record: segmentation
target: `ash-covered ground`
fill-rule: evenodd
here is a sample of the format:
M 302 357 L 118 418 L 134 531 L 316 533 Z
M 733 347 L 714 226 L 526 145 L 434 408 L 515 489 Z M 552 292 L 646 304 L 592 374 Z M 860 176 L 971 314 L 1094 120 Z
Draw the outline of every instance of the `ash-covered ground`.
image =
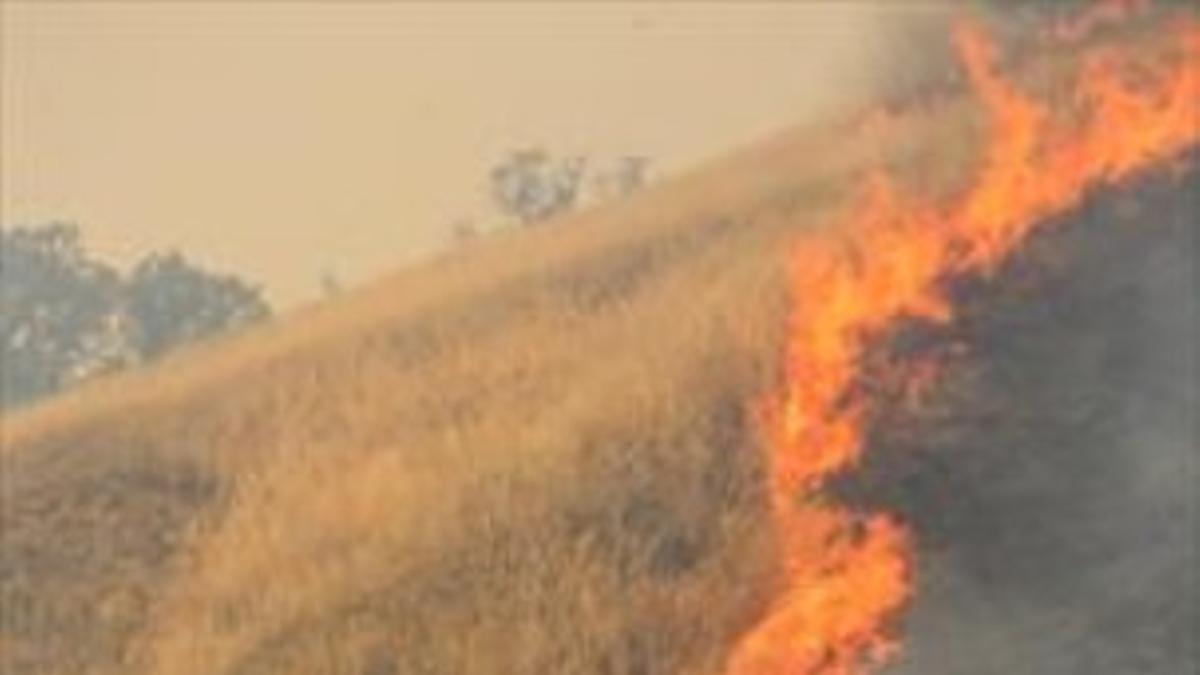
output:
M 1200 390 L 1200 267 L 1200 153 L 1193 153 L 1186 166 L 1161 170 L 1130 185 L 1090 197 L 1084 206 L 1033 239 L 995 279 L 955 282 L 963 313 L 953 327 L 907 337 L 908 349 L 940 352 L 945 357 L 939 389 L 924 406 L 882 416 L 874 424 L 866 471 L 838 488 L 853 501 L 898 513 L 911 524 L 918 539 L 916 599 L 901 623 L 904 654 L 889 673 L 988 675 L 1180 674 L 1200 672 L 1200 436 L 1197 431 Z

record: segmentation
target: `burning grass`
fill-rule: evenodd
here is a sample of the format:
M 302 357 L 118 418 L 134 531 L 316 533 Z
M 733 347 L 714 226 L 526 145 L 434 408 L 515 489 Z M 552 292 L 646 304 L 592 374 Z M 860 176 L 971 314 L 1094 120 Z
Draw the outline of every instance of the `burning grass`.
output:
M 1070 88 L 1075 109 L 1071 120 L 1026 95 L 998 73 L 995 45 L 975 27 L 961 24 L 955 37 L 971 86 L 990 116 L 981 164 L 963 193 L 944 205 L 899 194 L 886 178 L 874 179 L 861 207 L 842 228 L 813 234 L 793 252 L 795 313 L 790 323 L 781 391 L 765 400 L 763 429 L 769 453 L 772 514 L 783 549 L 781 565 L 789 579 L 764 620 L 745 637 L 731 656 L 729 674 L 858 673 L 890 658 L 895 650 L 886 628 L 910 597 L 912 542 L 906 528 L 884 515 L 866 514 L 797 496 L 818 489 L 830 476 L 853 470 L 861 459 L 869 414 L 875 402 L 862 384 L 871 349 L 898 321 L 915 319 L 937 324 L 951 323 L 955 310 L 945 293 L 946 281 L 966 275 L 989 275 L 1049 218 L 1077 207 L 1089 190 L 1126 180 L 1135 172 L 1175 158 L 1200 139 L 1196 102 L 1200 100 L 1200 27 L 1188 19 L 1168 28 L 1165 55 L 1104 49 L 1086 53 Z M 916 365 L 902 360 L 891 365 L 902 373 Z
M 827 238 L 790 269 L 780 254 L 799 232 L 834 219 L 861 171 L 883 160 L 923 192 L 945 194 L 971 155 L 969 99 L 949 96 L 855 138 L 846 129 L 788 135 L 613 209 L 475 247 L 330 306 L 309 311 L 237 340 L 184 354 L 154 371 L 115 378 L 4 423 L 4 546 L 0 551 L 0 663 L 16 673 L 355 673 L 751 673 L 844 667 L 892 653 L 884 626 L 908 599 L 911 535 L 898 519 L 865 517 L 806 489 L 843 469 L 861 450 L 860 410 L 842 403 L 865 345 L 837 342 L 862 324 L 853 304 L 861 274 L 884 275 L 865 287 L 873 308 L 866 333 L 886 331 L 897 314 L 942 315 L 948 307 L 933 289 L 945 269 L 906 265 L 949 255 L 941 239 L 909 252 L 903 244 L 930 219 L 945 225 L 956 272 L 997 263 L 1029 222 L 1068 208 L 1093 175 L 1072 173 L 1093 148 L 1049 155 L 1066 193 L 1005 173 L 980 181 L 1018 189 L 1018 198 L 975 189 L 945 213 L 898 188 L 880 189 L 859 216 L 872 224 L 841 233 L 870 252 L 851 265 Z M 985 43 L 964 37 L 975 78 L 991 104 L 1014 104 L 1001 126 L 1016 137 L 990 146 L 988 172 L 1025 158 L 1029 103 L 992 72 Z M 1124 161 L 1172 136 L 1142 120 L 1137 128 L 1159 130 L 1099 155 L 1116 175 L 1140 168 L 1146 160 Z M 812 411 L 825 411 L 834 454 L 790 455 Z M 766 435 L 773 453 L 763 460 L 757 423 L 745 405 L 771 390 L 777 372 L 786 373 L 784 389 L 768 396 L 766 420 L 797 420 Z M 1098 87 L 1105 113 L 1155 114 L 1119 88 Z M 799 308 L 841 310 L 831 327 L 799 311 L 783 326 L 790 289 Z M 989 248 L 964 246 L 952 224 L 985 224 Z M 820 363 L 850 370 L 820 383 L 810 378 L 813 345 L 822 346 Z M 795 294 L 797 283 L 835 282 L 850 270 L 846 284 Z M 1029 207 L 1000 217 L 989 210 L 996 203 Z M 781 365 L 776 345 L 790 345 Z

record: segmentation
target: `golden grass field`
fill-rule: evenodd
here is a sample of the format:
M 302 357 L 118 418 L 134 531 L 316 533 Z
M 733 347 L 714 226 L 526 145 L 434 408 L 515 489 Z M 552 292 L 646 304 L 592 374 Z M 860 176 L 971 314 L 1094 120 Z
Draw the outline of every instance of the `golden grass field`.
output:
M 715 672 L 729 640 L 750 621 L 767 588 L 756 582 L 769 564 L 757 497 L 755 439 L 747 427 L 745 403 L 768 384 L 784 307 L 781 273 L 789 233 L 836 215 L 849 175 L 880 151 L 866 139 L 815 138 L 801 130 L 606 210 L 584 213 L 546 227 L 496 236 L 321 307 L 312 307 L 245 334 L 174 356 L 157 368 L 100 382 L 4 422 L 4 621 L 0 657 L 12 673 L 584 673 Z
M 797 129 L 644 191 L 626 202 L 569 216 L 547 226 L 491 236 L 329 302 L 298 311 L 247 332 L 175 354 L 155 367 L 102 380 L 3 421 L 3 546 L 0 552 L 0 670 L 11 675 L 226 675 L 255 673 L 500 675 L 509 673 L 718 674 L 731 642 L 755 620 L 770 595 L 775 559 L 763 515 L 758 445 L 746 404 L 772 385 L 786 305 L 783 271 L 790 238 L 839 216 L 861 172 L 883 161 L 927 188 L 945 187 L 970 155 L 976 119 L 969 101 L 949 94 L 865 132 L 845 123 Z

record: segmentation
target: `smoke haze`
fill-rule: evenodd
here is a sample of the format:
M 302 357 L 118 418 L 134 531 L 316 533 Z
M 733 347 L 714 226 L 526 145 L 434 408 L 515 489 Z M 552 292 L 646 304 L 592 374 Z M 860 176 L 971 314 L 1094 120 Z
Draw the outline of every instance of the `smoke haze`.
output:
M 940 12 L 934 5 L 835 3 L 749 5 L 448 3 L 5 3 L 3 7 L 2 214 L 6 224 L 63 219 L 78 222 L 90 243 L 116 260 L 128 260 L 149 249 L 179 247 L 214 267 L 263 281 L 273 301 L 286 305 L 318 295 L 323 272 L 352 284 L 377 276 L 443 244 L 454 221 L 481 217 L 487 208 L 484 179 L 490 166 L 512 148 L 541 143 L 558 154 L 645 154 L 659 169 L 675 169 L 777 129 L 826 114 L 912 71 L 885 66 L 913 60 L 932 43 L 908 29 L 931 22 Z

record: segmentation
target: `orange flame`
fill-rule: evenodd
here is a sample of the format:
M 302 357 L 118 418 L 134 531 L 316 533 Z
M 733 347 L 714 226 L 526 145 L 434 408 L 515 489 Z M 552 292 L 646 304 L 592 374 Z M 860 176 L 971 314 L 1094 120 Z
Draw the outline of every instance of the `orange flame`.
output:
M 998 73 L 996 48 L 979 29 L 967 24 L 955 29 L 955 42 L 971 83 L 991 120 L 982 161 L 969 187 L 947 205 L 931 204 L 901 193 L 884 177 L 872 178 L 860 207 L 836 234 L 805 239 L 794 254 L 791 287 L 795 309 L 790 319 L 782 387 L 761 402 L 761 421 L 769 455 L 770 505 L 783 559 L 784 588 L 765 618 L 737 644 L 727 664 L 727 675 L 852 674 L 872 670 L 898 650 L 889 628 L 912 595 L 911 532 L 894 518 L 822 502 L 812 493 L 831 477 L 856 467 L 863 450 L 865 420 L 872 401 L 861 389 L 865 354 L 900 317 L 915 317 L 938 323 L 952 320 L 953 308 L 943 292 L 944 281 L 957 275 L 990 273 L 1049 217 L 1073 209 L 1091 188 L 1124 180 L 1138 170 L 1172 158 L 1200 140 L 1197 105 L 1200 100 L 1200 26 L 1188 18 L 1170 28 L 1171 53 L 1154 58 L 1112 49 L 1085 59 L 1072 90 L 1079 110 L 1073 122 L 1055 121 L 1048 106 L 1025 95 Z

